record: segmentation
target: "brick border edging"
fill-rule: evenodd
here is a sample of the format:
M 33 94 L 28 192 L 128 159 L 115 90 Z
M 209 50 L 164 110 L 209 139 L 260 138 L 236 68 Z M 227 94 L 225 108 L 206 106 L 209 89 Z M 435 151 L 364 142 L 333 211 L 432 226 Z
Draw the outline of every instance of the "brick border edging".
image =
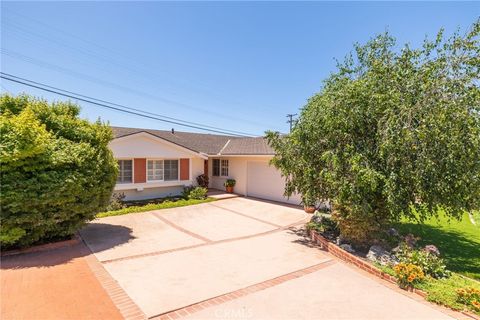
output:
M 295 271 L 252 285 L 224 294 L 183 307 L 163 313 L 149 317 L 149 319 L 170 320 L 181 318 L 208 308 L 219 305 L 244 296 L 275 286 L 280 284 L 312 273 L 336 263 L 333 259 L 328 259 L 309 267 Z
M 82 242 L 89 254 L 84 258 L 92 272 L 109 297 L 124 319 L 129 320 L 144 320 L 148 318 L 143 312 L 128 295 L 112 276 L 107 272 L 103 266 L 97 259 L 86 244 Z
M 375 276 L 394 284 L 397 284 L 396 278 L 382 271 L 376 267 L 362 259 L 350 253 L 331 242 L 320 234 L 314 230 L 310 230 L 310 237 L 312 241 L 319 245 L 321 249 L 330 253 L 336 257 L 346 262 L 353 264 L 357 267 Z M 451 310 L 457 312 L 476 320 L 480 320 L 478 316 L 469 312 L 461 311 L 452 309 L 447 306 L 443 306 Z M 424 298 L 428 297 L 427 296 L 427 292 L 414 288 L 410 290 L 407 290 L 414 293 Z
M 23 249 L 17 249 L 5 251 L 2 251 L 0 254 L 1 257 L 16 255 L 30 253 L 46 251 L 56 249 L 73 246 L 78 244 L 82 241 L 77 233 L 72 239 L 55 242 L 38 245 L 30 247 Z

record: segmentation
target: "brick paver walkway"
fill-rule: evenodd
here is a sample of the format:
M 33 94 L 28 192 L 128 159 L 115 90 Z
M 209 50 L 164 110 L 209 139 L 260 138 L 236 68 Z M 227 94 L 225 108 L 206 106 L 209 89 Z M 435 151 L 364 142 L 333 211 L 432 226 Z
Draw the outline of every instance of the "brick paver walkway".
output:
M 1 257 L 1 292 L 2 296 L 0 318 L 5 320 L 12 319 L 18 320 L 25 319 L 105 319 L 114 320 L 123 318 L 90 268 L 86 259 L 91 252 L 81 243 L 73 246 L 46 251 L 5 257 Z

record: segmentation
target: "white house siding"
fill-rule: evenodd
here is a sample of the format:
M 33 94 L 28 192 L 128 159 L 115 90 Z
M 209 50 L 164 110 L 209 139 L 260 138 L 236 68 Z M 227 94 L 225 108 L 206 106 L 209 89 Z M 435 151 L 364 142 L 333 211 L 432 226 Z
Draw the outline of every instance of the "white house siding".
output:
M 132 159 L 136 158 L 155 159 L 189 159 L 189 180 L 136 183 L 116 184 L 114 192 L 126 194 L 125 200 L 137 200 L 179 195 L 185 186 L 192 185 L 196 185 L 196 177 L 203 173 L 204 165 L 204 159 L 194 152 L 161 139 L 146 133 L 132 134 L 134 135 L 114 139 L 109 145 L 116 159 Z
M 212 157 L 209 161 L 209 166 L 210 186 L 217 189 L 224 189 L 223 184 L 227 178 L 232 178 L 236 180 L 236 184 L 234 190 L 235 193 L 248 196 L 257 197 L 269 200 L 291 203 L 292 204 L 300 204 L 301 200 L 300 195 L 295 195 L 287 199 L 283 195 L 285 184 L 284 179 L 276 168 L 269 166 L 269 161 L 272 157 L 264 156 L 243 156 L 227 157 L 223 156 L 219 159 L 229 159 L 229 177 L 216 177 L 212 176 L 212 159 L 217 157 Z
M 125 194 L 125 200 L 139 200 L 159 198 L 169 197 L 173 196 L 177 196 L 181 194 L 183 190 L 183 186 L 173 186 L 171 187 L 162 187 L 146 188 L 141 191 L 137 191 L 137 189 L 133 189 L 117 191 L 116 192 Z

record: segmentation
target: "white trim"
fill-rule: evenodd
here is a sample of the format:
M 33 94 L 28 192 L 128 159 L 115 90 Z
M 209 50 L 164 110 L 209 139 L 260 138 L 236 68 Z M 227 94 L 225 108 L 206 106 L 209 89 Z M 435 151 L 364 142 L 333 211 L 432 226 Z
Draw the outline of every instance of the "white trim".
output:
M 116 184 L 114 190 L 115 191 L 131 190 L 138 189 L 144 189 L 162 187 L 186 186 L 190 185 L 194 182 L 191 180 L 184 180 L 180 181 L 168 181 L 158 182 L 142 183 L 120 184 Z
M 229 139 L 218 153 L 217 155 L 221 155 L 222 151 L 227 147 L 231 140 Z
M 180 182 L 184 180 L 180 180 L 180 159 L 182 158 L 161 158 L 155 157 L 157 158 L 146 158 L 146 164 L 145 168 L 146 172 L 145 171 L 146 177 L 146 183 L 151 184 L 151 183 L 164 182 Z M 148 177 L 148 161 L 150 160 L 154 161 L 157 160 L 161 160 L 163 163 L 163 180 L 149 180 Z M 176 160 L 177 162 L 177 179 L 175 180 L 165 180 L 165 168 L 164 161 L 166 160 Z
M 125 140 L 139 136 L 147 137 L 170 146 L 199 157 L 204 159 L 208 159 L 208 155 L 207 157 L 204 153 L 197 152 L 171 142 L 167 140 L 154 135 L 150 133 L 145 131 L 140 131 L 142 132 L 139 132 L 124 136 L 116 138 L 113 139 L 112 142 L 121 141 L 121 140 Z M 137 157 L 141 158 L 142 156 L 140 155 Z
M 228 158 L 245 157 L 264 158 L 272 158 L 275 156 L 273 155 L 267 155 L 269 154 L 264 155 L 254 154 L 250 155 L 246 154 L 238 155 L 227 155 L 229 154 L 224 155 L 220 154 L 221 155 L 211 155 L 210 158 Z
M 124 183 L 120 182 L 121 183 L 117 182 L 116 181 L 116 185 L 133 185 L 134 183 L 135 177 L 134 173 L 135 175 L 134 169 L 135 165 L 134 160 L 136 158 L 115 158 L 115 159 L 118 163 L 118 160 L 131 160 L 132 164 L 132 182 L 128 182 Z

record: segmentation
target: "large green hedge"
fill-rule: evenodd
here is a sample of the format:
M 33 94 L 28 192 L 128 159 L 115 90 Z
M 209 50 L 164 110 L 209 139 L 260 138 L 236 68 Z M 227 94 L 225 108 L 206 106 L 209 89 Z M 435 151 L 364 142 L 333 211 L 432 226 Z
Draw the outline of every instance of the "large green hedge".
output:
M 79 118 L 80 107 L 69 102 L 58 102 L 53 104 L 24 95 L 17 96 L 4 95 L 0 96 L 0 134 L 1 216 L 0 241 L 3 248 L 28 246 L 35 243 L 65 238 L 73 234 L 83 225 L 106 207 L 115 184 L 117 172 L 116 163 L 108 146 L 113 134 L 109 126 L 98 122 L 92 123 Z

